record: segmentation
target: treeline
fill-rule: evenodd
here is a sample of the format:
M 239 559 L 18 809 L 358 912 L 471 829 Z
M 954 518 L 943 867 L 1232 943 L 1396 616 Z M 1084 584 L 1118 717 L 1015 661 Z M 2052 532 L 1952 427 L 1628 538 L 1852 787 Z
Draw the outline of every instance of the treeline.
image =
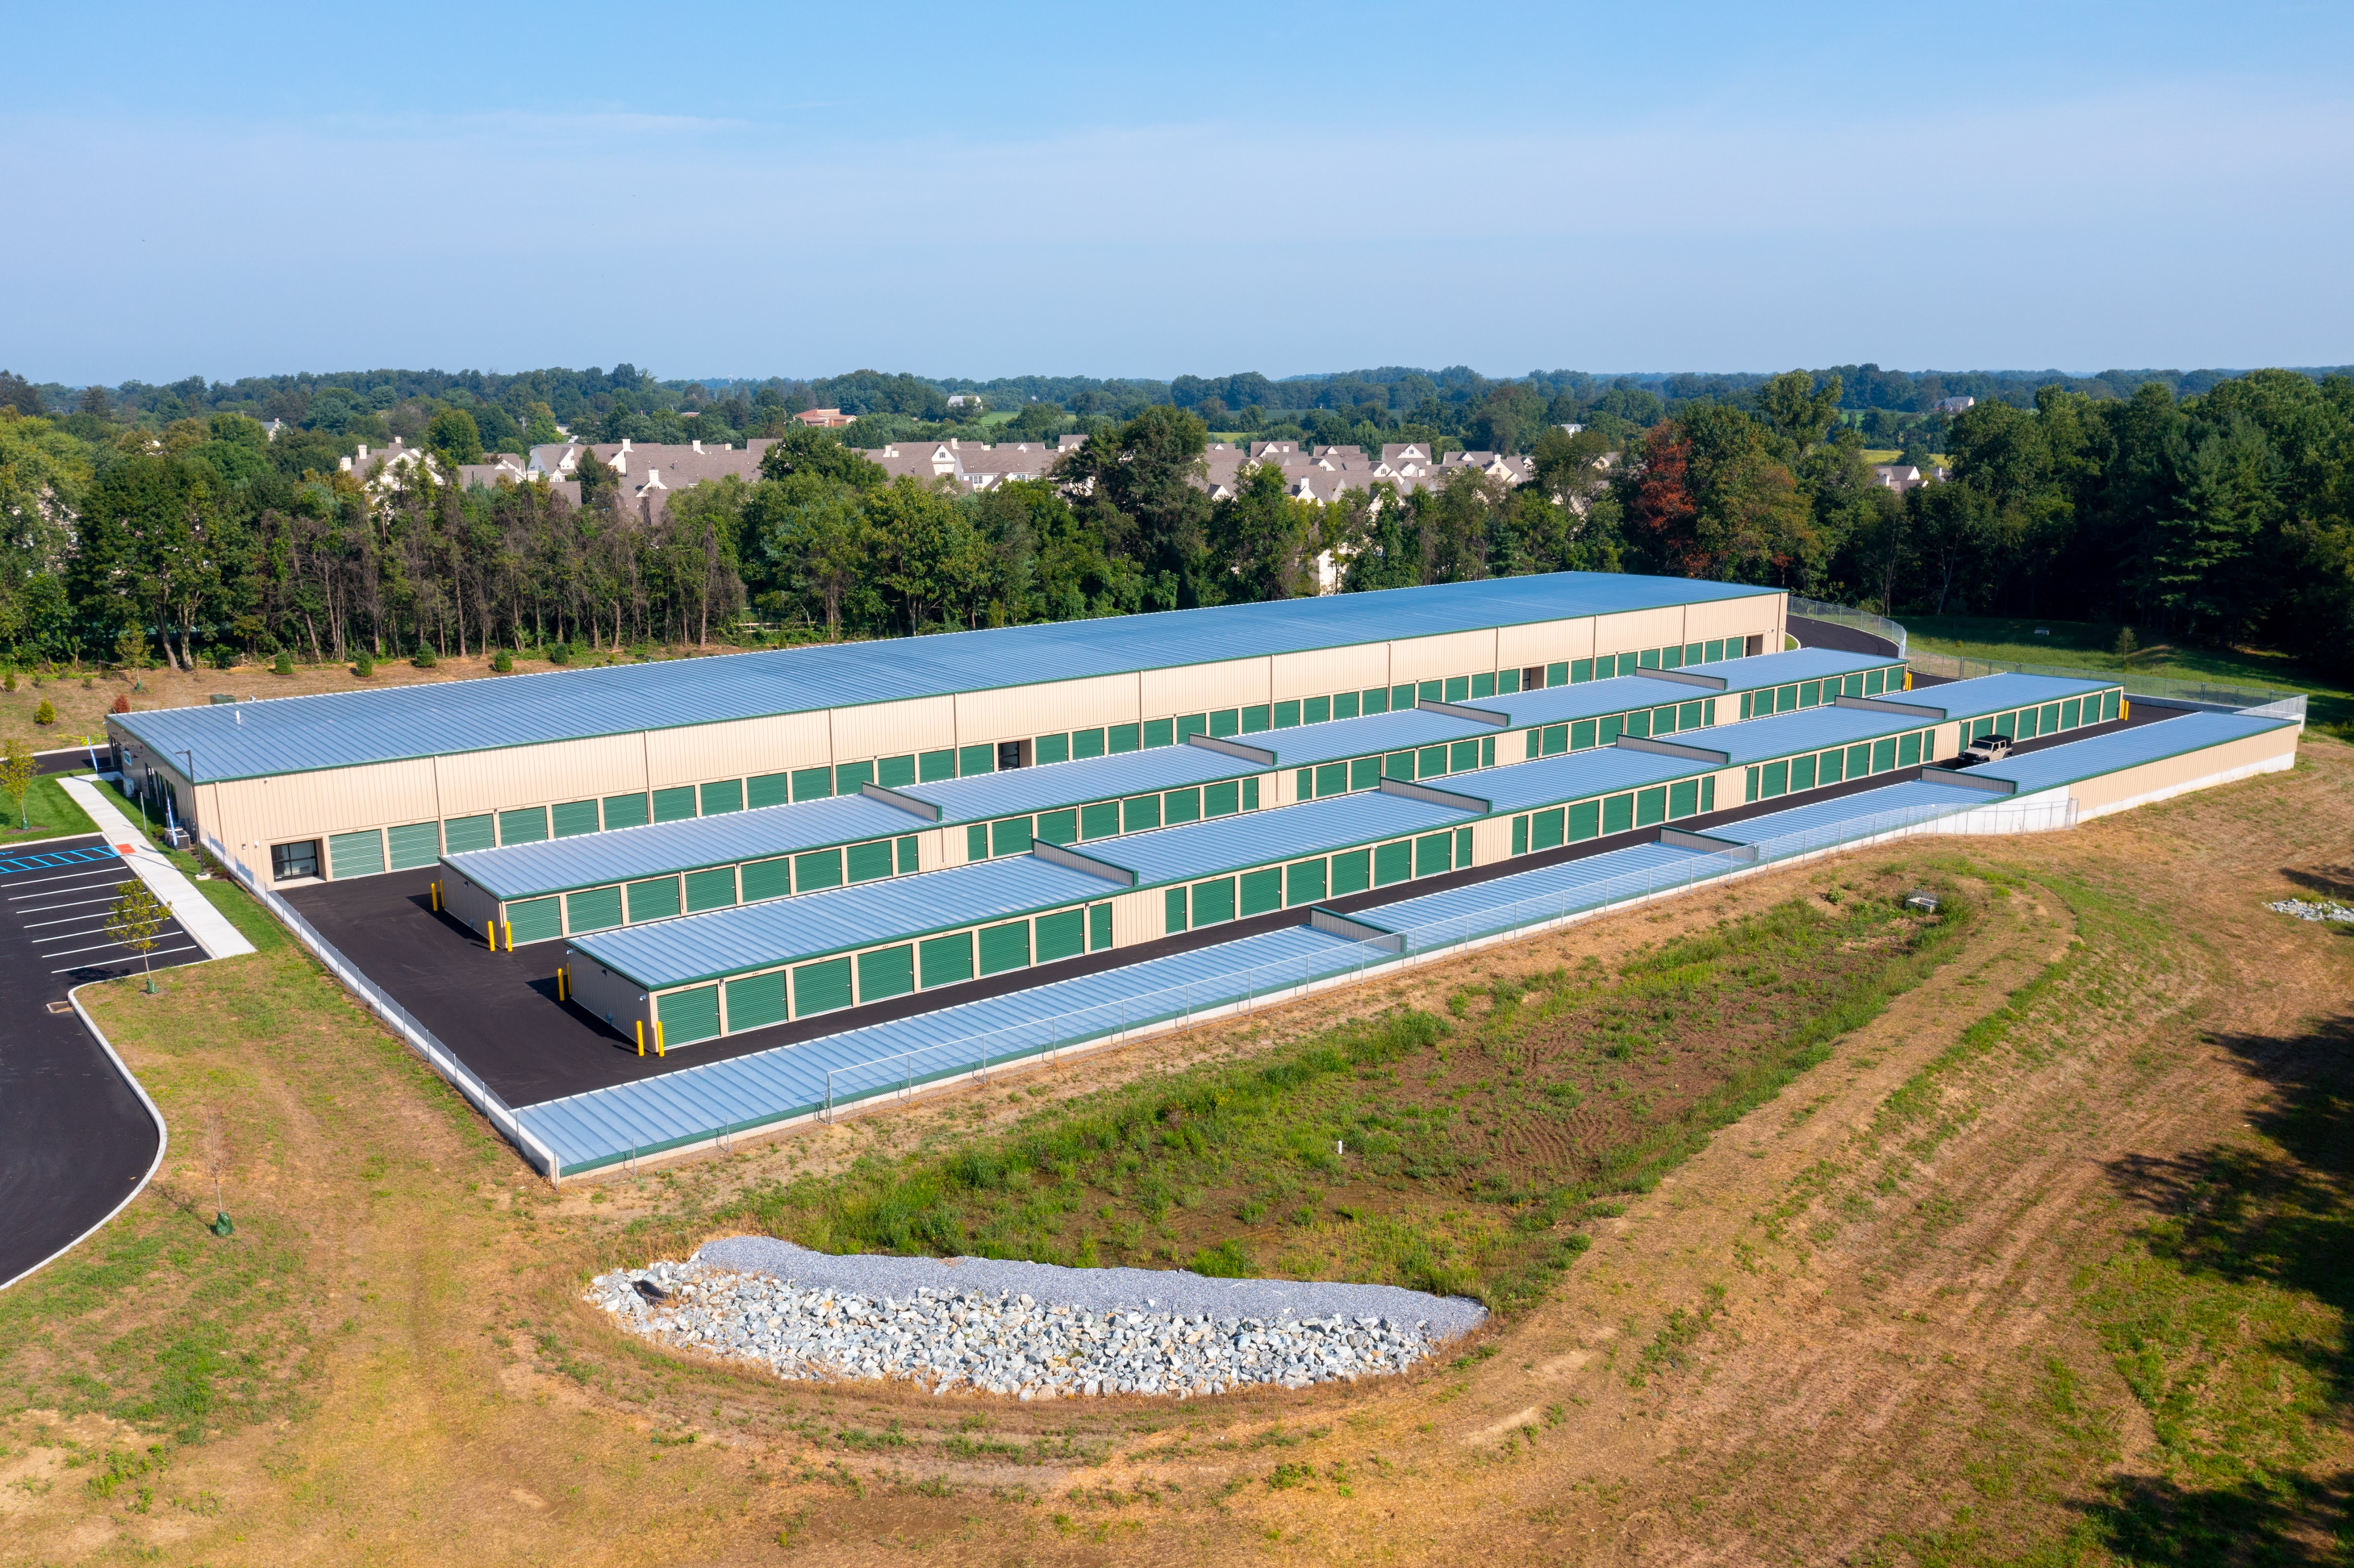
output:
M 2264 641 L 2342 671 L 2354 656 L 2354 379 L 2264 370 L 2183 397 L 2153 382 L 2125 399 L 2050 386 L 2027 408 L 1983 401 L 1942 429 L 1953 477 L 1899 493 L 1874 478 L 1840 379 L 1791 371 L 1735 397 L 1658 404 L 1646 423 L 1553 419 L 1569 388 L 1489 387 L 1479 419 L 1524 420 L 1537 482 L 1514 488 L 1469 467 L 1410 496 L 1381 484 L 1325 505 L 1293 498 L 1274 469 L 1247 471 L 1236 494 L 1214 502 L 1195 478 L 1212 427 L 1198 411 L 1159 403 L 1118 421 L 1100 416 L 1054 477 L 965 495 L 884 473 L 834 435 L 784 422 L 760 477 L 678 491 L 651 516 L 588 464 L 579 507 L 539 484 L 461 491 L 444 478 L 485 444 L 476 416 L 453 396 L 418 401 L 419 441 L 443 460 L 370 489 L 334 461 L 356 438 L 324 428 L 265 430 L 241 413 L 125 423 L 119 408 L 38 419 L 0 401 L 0 648 L 25 658 L 383 657 L 557 645 L 626 650 L 737 640 L 900 634 L 1562 569 L 1641 570 L 1764 583 L 1905 614 L 1966 611 L 2129 620 L 2162 636 Z

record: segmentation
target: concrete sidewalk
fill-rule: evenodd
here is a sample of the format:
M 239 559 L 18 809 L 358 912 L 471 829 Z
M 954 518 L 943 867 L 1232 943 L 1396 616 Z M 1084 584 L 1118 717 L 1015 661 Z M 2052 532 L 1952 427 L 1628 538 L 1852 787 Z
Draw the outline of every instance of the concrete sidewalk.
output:
M 217 959 L 254 952 L 253 947 L 176 866 L 150 844 L 142 830 L 128 821 L 113 803 L 115 798 L 90 777 L 63 778 L 58 782 L 153 893 L 212 959 Z

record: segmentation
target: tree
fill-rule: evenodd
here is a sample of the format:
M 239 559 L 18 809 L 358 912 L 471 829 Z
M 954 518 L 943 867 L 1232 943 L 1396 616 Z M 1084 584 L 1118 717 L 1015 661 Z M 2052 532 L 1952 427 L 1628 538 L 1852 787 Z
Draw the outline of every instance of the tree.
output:
M 1282 471 L 1272 463 L 1255 463 L 1240 471 L 1236 494 L 1214 505 L 1209 533 L 1213 553 L 1227 568 L 1226 598 L 1249 602 L 1313 595 L 1316 589 L 1314 563 L 1320 543 L 1315 514 L 1321 509 L 1289 494 Z
M 1103 535 L 1110 550 L 1132 558 L 1151 580 L 1156 609 L 1219 601 L 1223 589 L 1204 578 L 1210 503 L 1200 483 L 1208 429 L 1196 415 L 1165 406 L 1154 406 L 1120 426 L 1098 431 L 1061 462 L 1055 474 L 1084 519 Z
M 746 498 L 740 524 L 763 571 L 762 607 L 771 614 L 818 608 L 831 639 L 840 639 L 844 600 L 867 569 L 872 556 L 873 532 L 854 486 L 805 474 L 794 482 L 768 480 L 753 487 Z
M 455 465 L 479 463 L 483 460 L 483 448 L 481 431 L 472 414 L 462 408 L 448 407 L 435 413 L 426 428 L 426 446 L 454 470 Z
M 143 881 L 134 877 L 115 885 L 116 896 L 109 910 L 104 928 L 117 943 L 141 955 L 146 977 L 146 992 L 154 994 L 151 955 L 169 915 Z
M 546 401 L 534 400 L 527 406 L 527 416 L 524 439 L 527 445 L 551 444 L 561 440 L 563 437 L 552 410 Z
M 796 424 L 777 440 L 761 459 L 761 473 L 766 479 L 781 481 L 799 472 L 851 484 L 860 490 L 880 489 L 889 479 L 881 467 L 824 431 Z
M 1841 378 L 1834 374 L 1818 389 L 1813 376 L 1799 369 L 1771 377 L 1757 393 L 1758 418 L 1784 444 L 1786 461 L 1795 461 L 1823 442 L 1829 427 L 1837 420 L 1841 391 Z
M 37 764 L 31 740 L 20 736 L 12 736 L 5 742 L 5 750 L 0 752 L 0 794 L 4 794 L 17 807 L 20 831 L 29 829 L 27 797 L 37 774 Z

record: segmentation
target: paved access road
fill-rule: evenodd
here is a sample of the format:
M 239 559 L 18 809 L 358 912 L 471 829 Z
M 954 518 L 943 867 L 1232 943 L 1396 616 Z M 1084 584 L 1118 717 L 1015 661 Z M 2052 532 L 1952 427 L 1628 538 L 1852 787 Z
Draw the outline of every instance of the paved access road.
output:
M 107 936 L 102 927 L 116 887 L 133 874 L 101 838 L 85 835 L 0 853 L 0 1283 L 29 1270 L 104 1219 L 143 1180 L 157 1153 L 158 1133 L 140 1097 L 65 1001 L 69 990 L 85 981 L 139 972 L 139 960 Z M 158 970 L 205 957 L 175 921 L 166 923 L 150 957 Z

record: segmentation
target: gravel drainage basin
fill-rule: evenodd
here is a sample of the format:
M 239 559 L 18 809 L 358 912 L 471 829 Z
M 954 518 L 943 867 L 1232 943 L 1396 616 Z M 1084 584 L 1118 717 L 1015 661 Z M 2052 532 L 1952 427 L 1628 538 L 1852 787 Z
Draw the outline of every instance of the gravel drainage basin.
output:
M 1479 1303 L 1386 1286 L 1212 1278 L 1182 1271 L 1074 1268 L 1015 1261 L 824 1255 L 766 1237 L 733 1237 L 705 1245 L 690 1259 L 599 1276 L 586 1297 L 632 1331 L 673 1347 L 758 1362 L 786 1379 L 905 1378 L 939 1393 L 963 1389 L 1026 1400 L 1133 1393 L 1182 1398 L 1267 1383 L 1294 1388 L 1404 1371 L 1486 1319 Z

